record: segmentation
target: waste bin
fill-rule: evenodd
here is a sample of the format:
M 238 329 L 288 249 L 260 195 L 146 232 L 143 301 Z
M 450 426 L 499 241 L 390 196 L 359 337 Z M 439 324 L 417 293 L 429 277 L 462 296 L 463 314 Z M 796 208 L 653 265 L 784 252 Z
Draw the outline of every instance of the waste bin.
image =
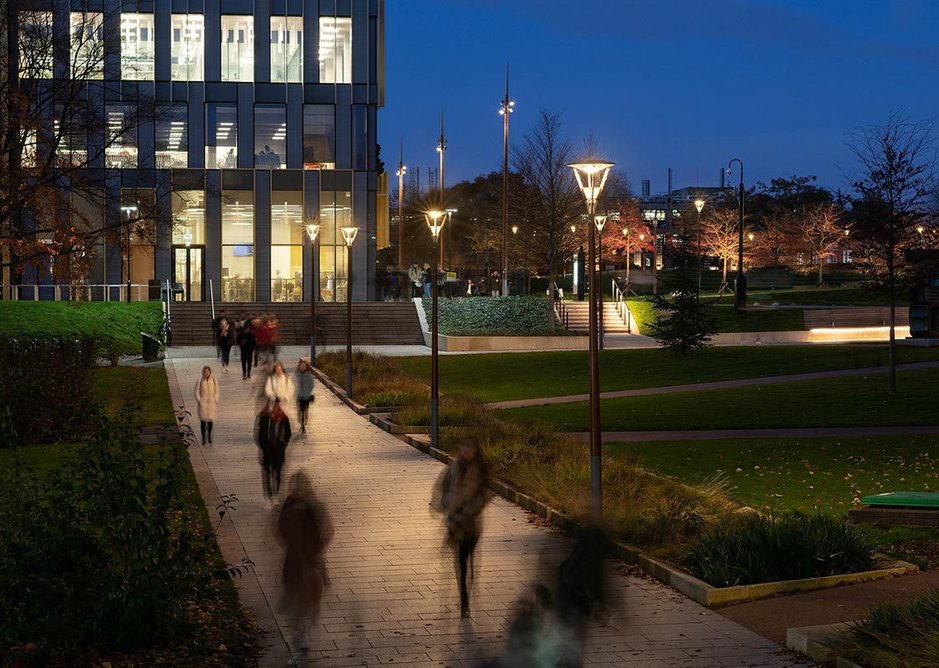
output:
M 144 361 L 149 362 L 155 361 L 159 359 L 160 340 L 147 333 L 141 333 L 142 343 L 142 351 Z
M 148 300 L 153 301 L 161 301 L 161 294 L 162 282 L 158 279 L 148 279 Z

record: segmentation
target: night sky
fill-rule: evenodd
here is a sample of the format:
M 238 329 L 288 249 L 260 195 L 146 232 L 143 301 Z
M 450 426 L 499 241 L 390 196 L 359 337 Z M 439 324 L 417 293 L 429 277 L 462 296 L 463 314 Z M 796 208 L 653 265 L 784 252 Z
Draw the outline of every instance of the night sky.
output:
M 642 179 L 651 179 L 653 192 L 665 190 L 667 167 L 674 169 L 674 187 L 717 185 L 720 169 L 734 156 L 745 160 L 747 184 L 776 176 L 816 174 L 822 185 L 846 190 L 855 165 L 845 143 L 852 128 L 882 122 L 892 110 L 903 109 L 917 119 L 933 119 L 939 112 L 939 1 L 931 0 L 485 0 L 388 0 L 386 7 L 386 106 L 379 113 L 381 153 L 390 172 L 398 162 L 399 140 L 404 140 L 405 164 L 419 167 L 426 185 L 426 167 L 435 165 L 440 108 L 444 108 L 448 143 L 446 175 L 447 184 L 501 168 L 502 126 L 498 110 L 504 87 L 505 63 L 511 67 L 511 95 L 516 101 L 511 133 L 513 143 L 529 130 L 541 109 L 562 113 L 563 131 L 578 146 L 591 133 L 600 141 L 605 157 L 625 170 L 637 193 Z

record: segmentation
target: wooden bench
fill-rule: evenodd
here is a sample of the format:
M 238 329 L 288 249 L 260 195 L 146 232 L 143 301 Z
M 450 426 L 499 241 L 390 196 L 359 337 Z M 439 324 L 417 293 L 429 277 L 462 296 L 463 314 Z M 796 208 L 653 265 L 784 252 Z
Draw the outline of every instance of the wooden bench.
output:
M 845 308 L 804 309 L 804 323 L 806 329 L 862 327 L 881 327 L 889 325 L 889 307 L 843 307 Z M 896 309 L 895 320 L 896 326 L 907 326 L 909 322 L 909 316 L 908 307 L 899 305 Z

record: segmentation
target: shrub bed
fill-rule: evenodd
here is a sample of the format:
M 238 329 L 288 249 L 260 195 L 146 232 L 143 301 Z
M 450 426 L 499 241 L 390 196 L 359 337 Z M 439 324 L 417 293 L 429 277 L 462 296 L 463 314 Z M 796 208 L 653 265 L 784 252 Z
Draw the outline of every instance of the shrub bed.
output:
M 819 514 L 786 513 L 777 517 L 768 517 L 753 513 L 738 514 L 708 528 L 690 544 L 681 562 L 694 574 L 712 585 L 721 587 L 817 577 L 871 570 L 875 565 L 873 541 L 845 518 Z
M 438 301 L 439 321 L 439 334 L 451 336 L 539 336 L 554 335 L 558 333 L 550 314 L 550 303 L 546 296 L 532 295 L 528 296 L 513 296 L 498 298 L 466 298 L 442 299 Z M 423 301 L 424 310 L 429 322 L 431 317 L 431 300 L 426 297 Z
M 365 406 L 399 406 L 427 402 L 429 398 L 429 387 L 422 381 L 406 373 L 398 359 L 376 355 L 358 350 L 353 350 L 353 391 L 355 402 Z M 328 376 L 345 390 L 346 372 L 346 356 L 344 352 L 335 351 L 317 355 L 316 362 L 317 368 Z

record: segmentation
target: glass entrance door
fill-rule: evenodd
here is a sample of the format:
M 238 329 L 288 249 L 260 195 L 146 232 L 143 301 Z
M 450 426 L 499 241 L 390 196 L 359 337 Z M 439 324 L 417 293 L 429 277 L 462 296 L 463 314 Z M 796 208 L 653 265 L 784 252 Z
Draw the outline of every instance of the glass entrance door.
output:
M 173 246 L 174 270 L 174 284 L 179 284 L 182 288 L 182 301 L 204 301 L 204 246 Z

